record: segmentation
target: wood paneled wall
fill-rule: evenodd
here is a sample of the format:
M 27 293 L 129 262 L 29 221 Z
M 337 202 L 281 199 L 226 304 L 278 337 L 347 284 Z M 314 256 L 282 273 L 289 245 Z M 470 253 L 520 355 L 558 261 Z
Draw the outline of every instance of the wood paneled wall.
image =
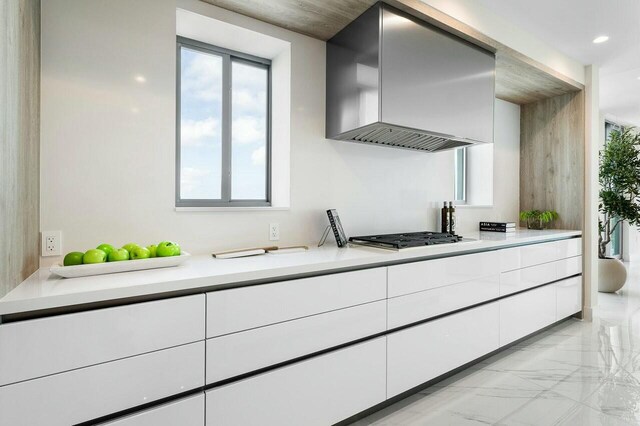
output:
M 538 209 L 542 210 L 553 209 L 559 213 L 560 219 L 555 223 L 554 228 L 582 230 L 583 224 L 584 196 L 584 161 L 585 145 L 584 96 L 583 91 L 562 95 L 521 106 L 520 178 L 520 210 Z
M 39 150 L 40 76 L 40 0 L 1 0 L 0 5 L 0 212 L 0 298 L 37 269 L 39 261 Z

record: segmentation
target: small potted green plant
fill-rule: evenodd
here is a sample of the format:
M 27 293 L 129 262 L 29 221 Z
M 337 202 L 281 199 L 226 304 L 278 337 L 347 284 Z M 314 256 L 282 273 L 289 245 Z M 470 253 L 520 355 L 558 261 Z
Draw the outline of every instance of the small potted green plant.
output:
M 612 131 L 604 148 L 600 153 L 599 177 L 600 189 L 599 196 L 600 200 L 599 207 L 600 216 L 599 221 L 599 260 L 598 287 L 600 292 L 614 292 L 622 288 L 626 282 L 627 274 L 625 265 L 618 259 L 607 256 L 607 248 L 616 229 L 625 221 L 636 226 L 640 226 L 640 135 L 635 128 L 628 128 L 622 131 Z
M 542 210 L 529 210 L 527 211 L 520 211 L 520 220 L 526 223 L 528 229 L 541 230 L 547 228 L 553 221 L 559 218 L 558 212 L 551 210 L 540 211 Z

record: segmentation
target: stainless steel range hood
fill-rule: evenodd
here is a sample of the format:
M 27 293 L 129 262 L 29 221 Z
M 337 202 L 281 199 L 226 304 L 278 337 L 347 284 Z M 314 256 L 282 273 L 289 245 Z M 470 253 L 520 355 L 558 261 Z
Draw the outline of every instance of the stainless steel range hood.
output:
M 380 2 L 367 11 L 327 42 L 327 138 L 432 152 L 479 143 L 492 143 L 495 88 L 495 55 L 491 53 Z

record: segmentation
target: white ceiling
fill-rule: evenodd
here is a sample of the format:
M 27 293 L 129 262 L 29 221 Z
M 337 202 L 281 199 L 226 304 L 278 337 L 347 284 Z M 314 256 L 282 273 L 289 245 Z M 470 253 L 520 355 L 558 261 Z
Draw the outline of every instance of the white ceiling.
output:
M 571 57 L 585 64 L 598 64 L 600 68 L 600 104 L 602 112 L 621 121 L 640 125 L 640 0 L 477 0 L 484 6 Z M 601 44 L 593 44 L 592 40 L 599 35 L 606 35 L 610 37 L 609 41 Z

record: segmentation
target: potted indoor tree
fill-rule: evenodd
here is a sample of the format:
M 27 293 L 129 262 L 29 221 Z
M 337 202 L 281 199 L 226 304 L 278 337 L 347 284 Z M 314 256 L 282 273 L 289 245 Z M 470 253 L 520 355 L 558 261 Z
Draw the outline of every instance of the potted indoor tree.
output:
M 616 229 L 625 221 L 633 225 L 640 225 L 640 135 L 635 128 L 628 128 L 622 131 L 612 131 L 606 144 L 600 155 L 599 177 L 600 189 L 599 196 L 600 200 L 599 205 L 599 291 L 606 292 L 614 292 L 622 288 L 626 280 L 627 272 L 623 263 L 618 259 L 607 257 L 606 250 Z

